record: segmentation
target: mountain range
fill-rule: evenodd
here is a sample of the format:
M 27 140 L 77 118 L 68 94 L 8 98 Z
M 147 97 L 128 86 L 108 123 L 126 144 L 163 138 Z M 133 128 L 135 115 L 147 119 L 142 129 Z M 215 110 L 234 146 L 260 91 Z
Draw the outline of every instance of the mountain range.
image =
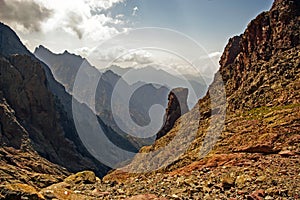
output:
M 66 51 L 62 54 L 55 54 L 41 45 L 34 52 L 35 56 L 47 64 L 58 81 L 65 87 L 69 94 L 75 96 L 77 100 L 88 105 L 91 109 L 95 108 L 95 113 L 102 119 L 104 123 L 109 125 L 116 132 L 126 138 L 126 132 L 119 127 L 116 121 L 120 121 L 128 127 L 125 129 L 129 131 L 134 129 L 126 119 L 132 120 L 140 126 L 145 126 L 150 123 L 149 109 L 150 109 L 152 105 L 158 104 L 165 108 L 167 105 L 167 98 L 168 94 L 172 88 L 163 85 L 147 83 L 139 81 L 131 84 L 127 83 L 123 78 L 112 71 L 108 70 L 102 73 L 94 67 L 85 59 L 79 56 Z M 129 140 L 133 143 L 136 148 L 153 143 L 155 137 L 141 140 L 130 137 Z M 80 80 L 84 80 L 80 83 L 81 87 L 74 92 L 73 91 L 74 84 L 79 73 L 80 69 Z M 91 80 L 95 80 L 98 79 L 96 91 L 92 91 L 90 85 L 93 85 Z M 156 112 L 154 115 L 163 117 L 164 112 Z M 168 77 L 178 82 L 178 78 L 168 75 Z M 129 119 L 125 107 L 129 107 L 130 117 Z M 113 116 L 113 109 L 117 111 L 118 116 Z M 141 72 L 138 72 L 136 77 L 142 76 Z M 129 99 L 125 98 L 128 94 L 132 94 Z M 90 97 L 95 97 L 95 103 Z M 123 88 L 119 90 L 117 87 Z M 163 124 L 154 126 L 161 126 Z
M 96 70 L 82 58 L 67 52 L 57 56 L 41 46 L 45 57 L 36 56 L 29 52 L 12 29 L 1 23 L 0 30 L 0 199 L 160 199 L 247 199 L 251 200 L 270 199 L 299 199 L 300 195 L 299 173 L 300 163 L 300 33 L 300 2 L 296 0 L 275 0 L 270 10 L 262 13 L 249 23 L 244 33 L 229 39 L 219 63 L 220 67 L 206 93 L 189 112 L 187 104 L 187 88 L 180 88 L 164 91 L 165 99 L 159 99 L 166 108 L 164 120 L 156 138 L 147 146 L 135 138 L 122 133 L 110 118 L 112 112 L 108 109 L 106 118 L 102 112 L 109 104 L 113 89 L 119 81 L 131 89 L 143 85 L 146 90 L 135 90 L 131 116 L 139 124 L 147 123 L 147 109 L 143 110 L 140 107 L 143 102 L 149 107 L 157 98 L 150 98 L 149 94 L 156 94 L 161 97 L 161 86 L 146 83 L 128 84 L 112 71 L 91 73 L 95 76 L 101 75 L 101 84 L 96 87 L 96 97 L 95 105 L 85 96 L 91 91 L 83 91 L 75 94 L 72 85 L 76 71 L 83 61 L 87 67 L 86 72 Z M 72 111 L 75 105 L 81 121 L 89 127 L 101 128 L 112 143 L 135 154 L 134 158 L 129 158 L 124 155 L 117 155 L 114 151 L 98 144 L 101 154 L 96 155 L 80 136 L 78 126 Z M 112 155 L 112 160 L 118 160 L 120 156 L 124 162 L 114 170 L 98 161 L 102 153 Z M 117 99 L 124 98 L 130 89 L 118 93 Z M 96 146 L 100 138 L 91 136 L 90 141 Z M 96 127 L 92 123 L 94 118 L 100 123 Z M 60 77 L 61 73 L 70 74 L 70 77 Z M 117 107 L 121 113 L 122 100 Z M 94 77 L 87 73 L 91 81 Z M 79 89 L 85 85 L 78 84 Z M 52 59 L 57 59 L 51 65 Z
M 86 114 L 84 122 L 92 126 L 90 118 L 94 117 L 94 112 L 85 104 L 79 102 L 70 95 L 60 83 L 55 80 L 48 66 L 39 60 L 31 53 L 26 48 L 21 42 L 17 35 L 7 26 L 1 23 L 1 38 L 2 78 L 1 90 L 3 94 L 4 101 L 14 110 L 18 124 L 29 136 L 34 150 L 41 155 L 49 160 L 66 168 L 70 171 L 77 171 L 85 169 L 93 169 L 99 176 L 103 176 L 110 168 L 102 164 L 91 155 L 83 144 L 77 132 L 72 111 L 72 102 L 81 112 Z M 98 117 L 100 125 L 111 138 L 117 138 L 113 141 L 123 148 L 136 152 L 137 148 L 129 141 L 114 131 L 108 126 Z M 124 160 L 128 159 L 127 156 Z

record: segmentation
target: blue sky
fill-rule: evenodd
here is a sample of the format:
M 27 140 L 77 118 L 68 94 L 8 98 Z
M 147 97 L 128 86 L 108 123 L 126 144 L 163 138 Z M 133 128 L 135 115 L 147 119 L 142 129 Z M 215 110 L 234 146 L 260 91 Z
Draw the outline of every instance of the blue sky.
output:
M 40 44 L 45 46 L 56 53 L 60 53 L 66 50 L 79 54 L 85 57 L 89 56 L 93 51 L 97 50 L 97 46 L 119 34 L 130 32 L 136 28 L 149 27 L 156 27 L 172 29 L 188 36 L 204 47 L 208 55 L 204 55 L 199 52 L 192 52 L 202 58 L 209 57 L 217 65 L 220 56 L 229 38 L 243 32 L 250 21 L 262 11 L 269 10 L 272 4 L 273 0 L 63 0 L 0 0 L 1 5 L 0 10 L 0 21 L 4 22 L 14 29 L 28 48 L 32 51 Z M 151 53 L 143 50 L 125 58 L 126 66 L 135 64 L 140 66 L 147 61 L 153 61 Z M 111 52 L 100 49 L 96 58 L 106 59 L 114 56 L 117 50 L 123 53 L 127 50 L 115 41 L 107 43 L 112 46 L 117 46 Z M 184 47 L 185 51 L 190 47 L 174 38 L 178 36 L 170 36 L 170 39 L 156 37 L 163 43 L 168 46 L 175 44 L 179 47 Z M 150 38 L 139 33 L 132 36 L 135 41 L 141 45 Z M 95 62 L 94 65 L 101 67 L 102 62 Z M 177 62 L 168 60 L 167 63 Z M 210 70 L 215 73 L 216 68 Z M 15 12 L 15 16 L 10 14 Z
M 269 9 L 273 1 L 271 0 L 131 0 L 133 1 L 128 1 L 124 10 L 124 4 L 117 5 L 112 12 L 113 14 L 124 13 L 133 22 L 135 27 L 161 27 L 173 29 L 184 33 L 190 36 L 211 50 L 222 50 L 229 37 L 242 33 L 245 29 L 248 23 L 253 19 L 261 12 Z M 136 16 L 131 16 L 132 10 L 135 6 L 139 7 Z

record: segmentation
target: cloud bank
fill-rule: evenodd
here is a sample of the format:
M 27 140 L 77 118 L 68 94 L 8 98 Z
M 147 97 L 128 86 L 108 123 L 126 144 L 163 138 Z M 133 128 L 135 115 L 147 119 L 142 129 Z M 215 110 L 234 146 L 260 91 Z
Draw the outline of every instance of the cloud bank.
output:
M 93 54 L 95 54 L 93 56 L 98 58 L 98 60 L 103 61 L 113 61 L 116 63 L 130 62 L 136 64 L 149 64 L 154 62 L 154 60 L 153 56 L 149 51 L 143 50 L 139 50 L 129 51 L 124 48 L 124 47 L 117 46 L 104 50 L 100 50 L 98 49 L 94 50 Z M 86 51 L 86 48 L 81 50 Z
M 113 18 L 107 10 L 112 8 L 115 5 L 124 1 L 125 0 L 48 0 L 0 0 L 0 20 L 11 26 L 15 29 L 24 33 L 33 32 L 41 32 L 45 33 L 54 32 L 58 30 L 62 30 L 67 33 L 76 36 L 80 39 L 84 37 L 88 40 L 101 41 L 109 38 L 113 35 L 123 31 L 126 24 L 120 16 Z
M 0 20 L 13 26 L 14 28 L 25 31 L 35 31 L 37 32 L 41 30 L 41 26 L 42 22 L 43 22 L 50 18 L 53 13 L 53 10 L 47 8 L 33 1 L 21 0 L 0 0 Z

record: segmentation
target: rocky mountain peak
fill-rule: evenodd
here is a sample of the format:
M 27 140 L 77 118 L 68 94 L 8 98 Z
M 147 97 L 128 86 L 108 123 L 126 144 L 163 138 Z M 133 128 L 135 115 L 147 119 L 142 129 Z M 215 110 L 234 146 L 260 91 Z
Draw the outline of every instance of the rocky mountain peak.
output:
M 177 119 L 189 111 L 187 103 L 188 93 L 188 89 L 186 88 L 176 88 L 172 90 L 171 90 L 168 96 L 168 104 L 164 118 L 164 124 L 160 131 L 157 134 L 157 139 L 161 138 L 162 137 L 168 132 L 172 129 Z
M 222 66 L 226 66 L 233 63 L 239 53 L 240 53 L 241 49 L 240 43 L 241 41 L 241 36 L 235 36 L 232 38 L 230 38 L 228 43 L 226 47 L 225 48 L 224 53 L 223 53 L 220 61 L 220 65 Z
M 49 49 L 42 45 L 40 45 L 34 49 L 36 50 L 34 51 L 42 50 L 49 51 Z
M 25 46 L 24 46 L 19 38 L 13 30 L 8 26 L 0 22 L 0 55 L 6 56 L 17 53 L 22 54 L 30 54 L 30 53 Z
M 262 13 L 249 23 L 246 30 L 242 35 L 231 38 L 226 46 L 220 61 L 221 69 L 236 61 L 240 65 L 245 67 L 260 59 L 268 61 L 272 55 L 279 51 L 283 51 L 292 47 L 299 45 L 300 31 L 299 27 L 300 25 L 300 3 L 296 0 L 276 0 L 273 5 L 270 11 Z
M 228 43 L 220 60 L 220 70 L 223 80 L 226 85 L 226 93 L 230 101 L 236 99 L 233 107 L 238 108 L 245 106 L 251 108 L 267 104 L 262 99 L 268 101 L 275 98 L 284 99 L 286 97 L 280 97 L 283 93 L 273 91 L 269 88 L 271 76 L 275 79 L 274 71 L 278 71 L 278 73 L 286 73 L 291 75 L 294 73 L 288 69 L 284 72 L 282 68 L 278 64 L 279 60 L 278 56 L 290 49 L 293 52 L 286 53 L 285 57 L 292 53 L 296 53 L 300 43 L 300 14 L 299 16 L 300 5 L 299 1 L 295 0 L 288 1 L 286 0 L 276 0 L 273 5 L 270 11 L 262 13 L 250 22 L 245 31 L 242 35 L 231 38 Z M 271 62 L 273 66 L 263 66 L 261 62 Z M 261 101 L 259 104 L 258 97 Z

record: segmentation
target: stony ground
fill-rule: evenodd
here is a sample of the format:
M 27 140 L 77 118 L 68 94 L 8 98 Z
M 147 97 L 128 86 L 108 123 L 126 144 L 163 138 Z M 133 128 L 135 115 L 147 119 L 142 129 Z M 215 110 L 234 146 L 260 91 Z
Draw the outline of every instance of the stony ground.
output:
M 217 155 L 208 159 L 204 162 L 196 162 L 184 168 L 168 173 L 139 174 L 134 174 L 122 176 L 121 171 L 116 181 L 111 177 L 101 180 L 95 177 L 94 172 L 82 172 L 67 178 L 62 182 L 55 184 L 41 190 L 38 194 L 41 198 L 50 199 L 154 199 L 225 199 L 237 199 L 259 200 L 286 199 L 293 200 L 300 199 L 300 152 L 285 151 L 278 154 L 265 155 L 256 153 L 240 153 Z

